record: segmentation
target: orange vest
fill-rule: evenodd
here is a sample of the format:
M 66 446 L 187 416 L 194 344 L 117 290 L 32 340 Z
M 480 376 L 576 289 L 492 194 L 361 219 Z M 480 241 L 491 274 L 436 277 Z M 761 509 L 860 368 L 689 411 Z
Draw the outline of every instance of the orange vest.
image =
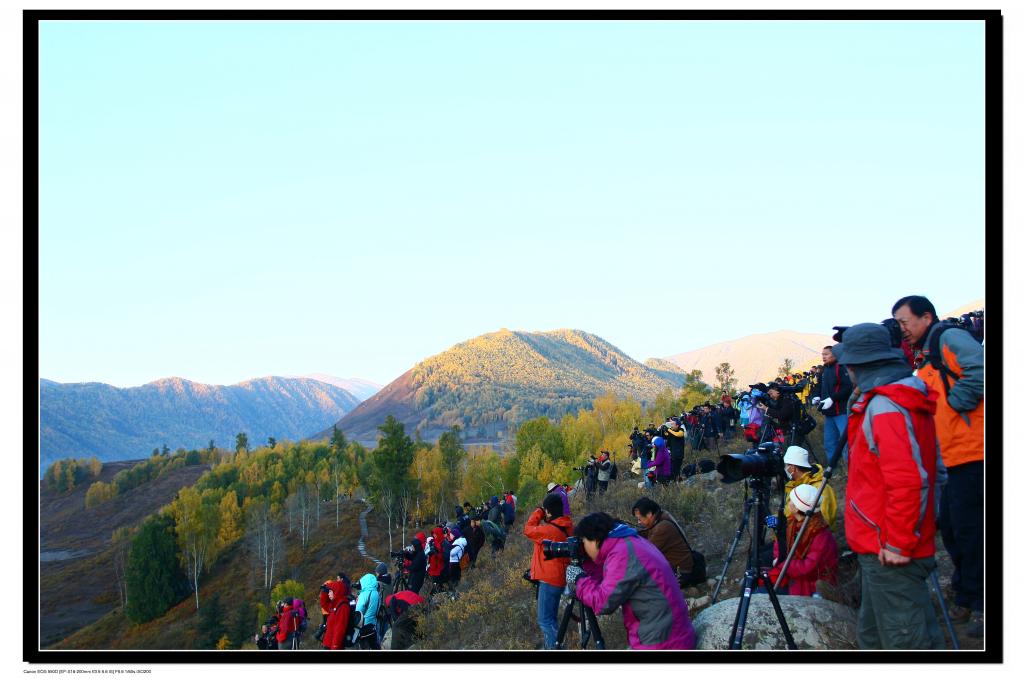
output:
M 980 400 L 975 408 L 966 413 L 958 413 L 949 405 L 940 372 L 926 361 L 917 371 L 917 376 L 938 393 L 937 408 L 935 416 L 936 431 L 942 460 L 946 467 L 952 467 L 984 459 L 984 398 Z M 942 347 L 943 359 L 946 366 L 958 375 L 963 373 L 954 353 L 947 347 Z

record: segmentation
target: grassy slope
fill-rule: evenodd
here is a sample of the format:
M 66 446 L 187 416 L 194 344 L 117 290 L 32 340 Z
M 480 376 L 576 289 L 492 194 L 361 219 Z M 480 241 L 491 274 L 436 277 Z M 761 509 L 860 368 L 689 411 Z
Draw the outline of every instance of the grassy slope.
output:
M 85 493 L 92 481 L 88 481 L 69 493 L 55 494 L 43 489 L 40 496 L 40 544 L 43 552 L 68 551 L 77 554 L 75 559 L 40 562 L 41 643 L 45 646 L 102 616 L 117 604 L 118 599 L 109 544 L 112 532 L 121 526 L 134 525 L 172 500 L 180 488 L 192 485 L 209 467 L 200 465 L 175 469 L 111 501 L 87 510 L 84 504 Z M 98 480 L 109 483 L 118 472 L 131 466 L 137 462 L 105 463 Z

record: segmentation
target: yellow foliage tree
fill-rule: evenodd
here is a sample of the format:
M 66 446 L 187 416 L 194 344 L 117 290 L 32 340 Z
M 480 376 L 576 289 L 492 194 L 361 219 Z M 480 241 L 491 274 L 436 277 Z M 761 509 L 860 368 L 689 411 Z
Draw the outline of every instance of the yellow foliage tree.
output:
M 217 554 L 231 546 L 243 536 L 243 514 L 234 491 L 228 491 L 221 499 L 219 506 L 219 528 L 215 546 L 215 553 Z

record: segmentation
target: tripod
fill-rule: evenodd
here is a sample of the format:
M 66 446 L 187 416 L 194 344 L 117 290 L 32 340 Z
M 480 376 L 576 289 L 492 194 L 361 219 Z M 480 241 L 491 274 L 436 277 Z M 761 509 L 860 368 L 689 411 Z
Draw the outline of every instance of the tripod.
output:
M 579 636 L 579 647 L 585 650 L 592 634 L 594 642 L 595 649 L 601 650 L 605 648 L 603 636 L 597 622 L 596 617 L 592 609 L 581 602 L 574 594 L 566 606 L 561 619 L 557 633 L 555 648 L 559 650 L 563 650 L 570 620 L 576 620 Z
M 754 476 L 751 480 L 751 495 L 748 499 L 741 527 L 746 525 L 750 510 L 754 509 L 756 514 L 754 527 L 751 533 L 751 546 L 748 556 L 748 562 L 743 581 L 740 601 L 730 637 L 730 649 L 741 649 L 751 597 L 758 584 L 762 583 L 767 591 L 787 643 L 787 649 L 797 649 L 796 644 L 790 631 L 773 585 L 765 569 L 759 566 L 760 550 L 764 540 L 764 519 L 768 505 L 769 480 Z

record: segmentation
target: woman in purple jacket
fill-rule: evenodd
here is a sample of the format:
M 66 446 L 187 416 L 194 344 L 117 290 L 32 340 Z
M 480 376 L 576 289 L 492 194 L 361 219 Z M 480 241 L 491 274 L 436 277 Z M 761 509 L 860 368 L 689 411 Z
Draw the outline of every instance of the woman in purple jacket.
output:
M 573 565 L 566 569 L 567 589 L 575 589 L 576 596 L 597 614 L 609 614 L 621 606 L 630 649 L 693 649 L 696 639 L 685 600 L 671 567 L 658 549 L 648 541 L 640 537 L 633 528 L 602 512 L 586 515 L 576 527 L 575 532 L 589 558 L 584 562 L 582 571 Z
M 666 484 L 670 481 L 671 473 L 671 465 L 670 452 L 667 446 L 667 441 L 659 435 L 651 440 L 655 450 L 654 457 L 649 466 L 655 468 L 655 472 L 657 483 Z

